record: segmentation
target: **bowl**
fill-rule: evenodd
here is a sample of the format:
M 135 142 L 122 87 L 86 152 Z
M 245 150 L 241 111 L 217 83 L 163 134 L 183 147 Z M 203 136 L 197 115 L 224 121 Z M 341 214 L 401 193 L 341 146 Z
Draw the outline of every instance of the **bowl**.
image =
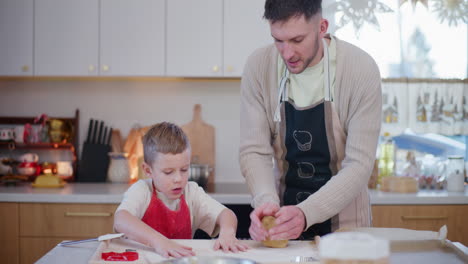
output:
M 208 164 L 196 164 L 192 163 L 191 165 L 190 163 L 190 173 L 189 180 L 194 181 L 200 186 L 200 187 L 205 188 L 208 181 L 209 176 L 212 169 Z
M 229 257 L 209 256 L 197 256 L 193 257 L 188 257 L 172 259 L 165 261 L 159 263 L 163 264 L 258 264 L 258 263 L 252 260 L 246 259 Z
M 35 162 L 21 162 L 17 168 L 17 170 L 20 175 L 29 176 L 38 175 L 40 172 L 40 166 Z

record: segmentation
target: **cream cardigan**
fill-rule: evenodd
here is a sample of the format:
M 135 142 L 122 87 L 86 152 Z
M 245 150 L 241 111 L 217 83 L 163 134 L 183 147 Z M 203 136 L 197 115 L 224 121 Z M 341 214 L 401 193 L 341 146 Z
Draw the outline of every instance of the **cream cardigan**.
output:
M 314 224 L 332 218 L 332 230 L 345 227 L 371 226 L 370 208 L 367 184 L 374 164 L 381 121 L 381 79 L 377 65 L 369 55 L 353 45 L 336 38 L 336 73 L 334 99 L 332 106 L 333 120 L 325 120 L 333 123 L 333 132 L 327 131 L 327 135 L 333 136 L 336 143 L 331 151 L 337 153 L 338 159 L 331 165 L 334 176 L 325 186 L 298 205 L 303 211 L 306 217 L 306 228 Z M 278 52 L 273 44 L 257 50 L 248 58 L 241 81 L 240 140 L 239 160 L 242 173 L 253 197 L 252 206 L 256 207 L 266 202 L 273 202 L 279 204 L 284 190 L 284 178 L 287 167 L 284 160 L 285 153 L 284 140 L 284 122 L 278 124 L 273 121 L 274 114 L 278 101 L 277 60 Z

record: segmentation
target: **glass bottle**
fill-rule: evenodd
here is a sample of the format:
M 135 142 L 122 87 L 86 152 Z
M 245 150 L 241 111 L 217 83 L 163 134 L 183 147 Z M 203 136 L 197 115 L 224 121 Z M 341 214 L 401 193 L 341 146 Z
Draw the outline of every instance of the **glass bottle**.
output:
M 379 159 L 378 166 L 379 170 L 378 177 L 378 184 L 382 184 L 382 178 L 385 177 L 394 175 L 395 169 L 396 146 L 392 138 L 388 132 L 385 132 L 383 136 L 383 140 L 380 146 Z

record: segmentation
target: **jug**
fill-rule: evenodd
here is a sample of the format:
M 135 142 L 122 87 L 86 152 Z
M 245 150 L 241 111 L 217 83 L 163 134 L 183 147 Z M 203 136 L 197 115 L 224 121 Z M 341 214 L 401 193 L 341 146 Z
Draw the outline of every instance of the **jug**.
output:
M 464 158 L 461 156 L 450 156 L 449 158 L 448 156 L 447 175 L 447 191 L 452 192 L 463 192 L 464 190 Z
M 112 152 L 107 153 L 110 157 L 110 162 L 107 175 L 107 178 L 109 182 L 118 183 L 128 183 L 130 179 L 130 170 L 127 157 L 128 157 L 128 153 Z

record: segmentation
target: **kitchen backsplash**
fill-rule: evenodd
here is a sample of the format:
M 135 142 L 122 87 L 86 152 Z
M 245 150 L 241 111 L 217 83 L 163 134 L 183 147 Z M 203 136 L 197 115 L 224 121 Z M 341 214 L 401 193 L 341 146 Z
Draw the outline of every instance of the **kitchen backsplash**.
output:
M 32 116 L 44 113 L 53 116 L 72 117 L 76 109 L 80 110 L 79 138 L 81 152 L 90 118 L 103 120 L 110 126 L 119 129 L 125 138 L 133 126 L 146 126 L 163 121 L 170 121 L 182 126 L 192 120 L 193 105 L 198 103 L 202 105 L 202 115 L 204 120 L 215 127 L 216 135 L 216 182 L 242 182 L 238 161 L 239 129 L 239 108 L 240 80 L 235 80 L 83 80 L 0 80 L 0 116 Z

